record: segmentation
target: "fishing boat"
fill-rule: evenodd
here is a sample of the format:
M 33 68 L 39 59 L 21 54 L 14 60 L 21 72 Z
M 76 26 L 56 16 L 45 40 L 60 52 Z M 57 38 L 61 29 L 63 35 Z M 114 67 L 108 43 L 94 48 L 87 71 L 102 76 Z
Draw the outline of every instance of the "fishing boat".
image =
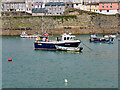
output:
M 119 34 L 117 32 L 116 35 L 103 35 L 103 37 L 108 38 L 110 37 L 115 38 L 119 36 Z
M 114 35 L 104 35 L 105 38 L 110 38 L 108 37 L 116 38 L 118 36 Z
M 107 42 L 112 43 L 114 39 L 113 37 L 109 37 L 105 38 L 105 37 L 100 38 L 96 36 L 94 36 L 92 35 L 89 40 L 91 41 L 89 42 Z
M 90 38 L 90 40 L 89 38 L 90 42 L 113 42 L 113 39 L 115 38 Z
M 57 45 L 55 46 L 57 50 L 64 51 L 73 51 L 77 52 L 82 51 L 83 48 L 78 46 L 79 47 L 70 47 L 58 46 Z
M 40 35 L 30 35 L 26 34 L 26 30 L 25 32 L 24 30 L 20 36 L 22 38 L 36 38 Z
M 49 35 L 47 34 L 43 35 L 45 36 L 40 38 L 37 37 L 37 39 L 34 43 L 35 50 L 36 49 L 42 49 L 53 50 L 57 50 L 55 46 L 59 46 L 70 47 L 78 47 L 80 45 L 81 41 L 77 39 L 76 40 L 74 35 L 71 35 L 71 33 L 67 34 L 65 33 L 63 34 L 61 40 L 58 36 L 57 38 L 58 39 L 54 41 L 50 40 L 49 39 Z

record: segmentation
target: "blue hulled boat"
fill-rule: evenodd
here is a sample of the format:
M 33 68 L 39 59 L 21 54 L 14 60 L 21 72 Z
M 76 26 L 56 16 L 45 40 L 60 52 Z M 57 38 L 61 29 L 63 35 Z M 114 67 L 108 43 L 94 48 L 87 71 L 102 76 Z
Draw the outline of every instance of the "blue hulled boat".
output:
M 89 42 L 107 42 L 112 43 L 114 39 L 114 38 L 111 37 L 107 38 L 104 37 L 100 38 L 96 37 L 96 35 L 92 34 L 89 40 L 91 41 Z
M 66 33 L 62 35 L 62 40 L 60 40 L 57 36 L 57 40 L 55 41 L 53 41 L 49 40 L 49 36 L 47 35 L 46 35 L 43 37 L 37 38 L 37 39 L 34 43 L 35 50 L 36 49 L 40 49 L 53 50 L 57 50 L 55 46 L 59 46 L 70 47 L 78 47 L 80 45 L 81 41 L 79 40 L 75 40 L 75 36 L 70 34 L 66 34 Z

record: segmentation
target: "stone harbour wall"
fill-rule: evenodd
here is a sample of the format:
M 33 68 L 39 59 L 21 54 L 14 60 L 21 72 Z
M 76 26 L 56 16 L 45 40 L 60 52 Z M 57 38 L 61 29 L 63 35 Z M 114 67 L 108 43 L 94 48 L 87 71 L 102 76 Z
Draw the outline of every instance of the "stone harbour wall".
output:
M 98 33 L 120 33 L 120 28 L 119 30 L 120 22 L 119 24 L 120 20 L 119 15 L 113 15 L 109 16 L 101 15 L 89 15 L 84 14 L 82 15 L 61 16 L 44 16 L 42 20 L 42 16 L 26 16 L 8 17 L 4 17 L 0 18 L 1 22 L 1 35 L 20 35 L 22 31 L 26 31 L 29 34 L 35 34 L 37 31 L 40 35 L 41 34 L 43 30 L 43 32 L 48 32 L 50 34 L 61 34 L 65 32 L 68 32 L 74 34 L 83 34 Z

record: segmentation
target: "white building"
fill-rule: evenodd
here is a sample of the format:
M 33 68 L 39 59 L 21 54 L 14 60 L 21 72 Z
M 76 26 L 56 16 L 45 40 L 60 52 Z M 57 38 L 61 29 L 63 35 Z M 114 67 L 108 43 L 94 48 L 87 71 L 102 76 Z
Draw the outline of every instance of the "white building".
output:
M 45 8 L 45 3 L 54 2 L 66 2 L 66 0 L 25 0 L 26 6 L 26 12 L 31 13 L 32 13 L 32 9 L 35 8 Z
M 67 0 L 68 2 L 77 3 L 82 3 L 80 4 L 85 3 L 89 3 L 94 2 L 92 3 L 97 2 L 99 2 L 99 0 Z
M 25 11 L 26 7 L 25 9 L 25 0 L 2 0 L 2 11 Z
M 74 4 L 72 4 L 72 8 L 74 8 L 83 10 L 87 11 L 87 7 L 86 4 L 91 3 L 99 3 L 99 0 L 72 0 L 70 1 Z

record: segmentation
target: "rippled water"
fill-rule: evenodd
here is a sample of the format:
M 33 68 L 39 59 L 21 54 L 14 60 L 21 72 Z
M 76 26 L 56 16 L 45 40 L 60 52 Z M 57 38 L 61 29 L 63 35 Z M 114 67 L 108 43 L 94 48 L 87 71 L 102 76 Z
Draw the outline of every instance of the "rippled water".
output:
M 88 39 L 90 35 L 77 35 L 77 38 L 81 39 L 86 45 L 93 49 L 92 51 L 88 49 L 88 48 L 81 44 L 84 48 L 82 53 L 67 52 L 61 51 L 52 51 L 34 50 L 34 46 L 33 45 L 34 39 L 23 39 L 18 36 L 3 36 L 2 39 L 2 49 L 3 47 L 2 54 L 2 66 L 3 70 L 2 74 L 3 78 L 2 84 L 3 82 L 3 88 L 117 88 L 118 86 L 118 41 L 119 40 L 115 39 L 114 44 L 96 43 L 90 43 Z M 12 58 L 13 60 L 12 62 L 8 62 L 8 58 Z M 65 79 L 69 80 L 68 81 L 67 86 L 64 82 Z M 51 39 L 56 39 L 54 38 L 58 36 L 53 36 L 55 37 L 51 37 Z

